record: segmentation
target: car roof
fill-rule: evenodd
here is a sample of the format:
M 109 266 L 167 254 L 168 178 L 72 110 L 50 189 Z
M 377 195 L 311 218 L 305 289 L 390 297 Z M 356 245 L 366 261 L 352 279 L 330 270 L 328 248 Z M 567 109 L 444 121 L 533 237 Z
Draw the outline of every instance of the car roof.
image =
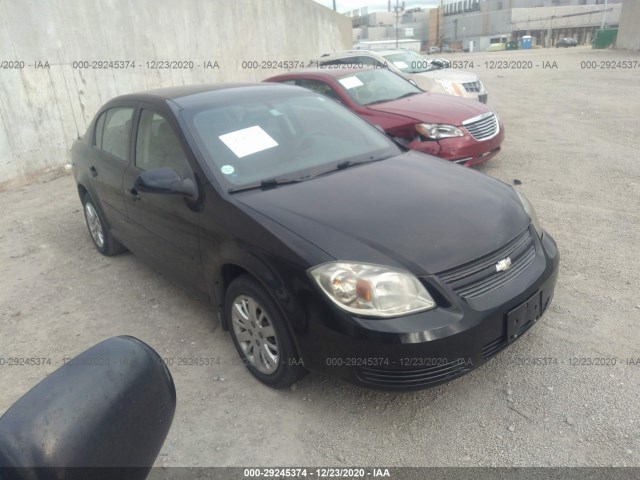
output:
M 374 51 L 361 49 L 359 50 L 350 50 L 330 53 L 323 56 L 318 60 L 321 61 L 328 59 L 339 58 L 349 56 L 364 55 L 368 55 L 376 57 L 382 57 L 386 55 L 397 53 L 401 53 L 406 51 L 409 49 L 394 49 L 378 50 Z
M 228 98 L 230 94 L 240 97 L 257 89 L 279 88 L 278 89 L 291 87 L 291 86 L 260 83 L 230 83 L 208 84 L 200 84 L 168 87 L 153 89 L 146 91 L 122 95 L 111 100 L 111 102 L 118 101 L 146 101 L 152 103 L 162 103 L 171 101 L 181 106 L 192 103 L 199 98 L 210 100 L 217 96 Z M 261 90 L 262 93 L 268 94 L 268 90 Z
M 361 68 L 356 67 L 350 68 L 308 68 L 289 72 L 276 75 L 269 78 L 290 77 L 288 76 L 297 77 L 330 77 L 335 78 L 344 76 L 349 74 L 370 70 L 376 70 L 375 68 L 368 66 Z M 269 79 L 266 80 L 268 83 Z

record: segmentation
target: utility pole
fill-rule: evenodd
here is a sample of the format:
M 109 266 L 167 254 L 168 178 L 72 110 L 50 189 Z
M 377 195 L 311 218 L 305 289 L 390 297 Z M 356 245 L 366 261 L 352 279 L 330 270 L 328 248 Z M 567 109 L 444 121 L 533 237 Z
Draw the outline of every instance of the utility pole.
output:
M 440 0 L 440 6 L 438 12 L 438 16 L 437 39 L 437 46 L 438 46 L 442 49 L 443 40 L 444 36 L 444 32 L 443 30 L 444 26 L 443 24 L 441 28 L 441 20 L 443 23 L 444 11 L 444 0 Z
M 404 1 L 403 1 L 401 6 L 400 7 L 399 0 L 396 0 L 396 5 L 394 10 L 395 12 L 395 21 L 396 19 L 395 25 L 396 47 L 397 50 L 399 47 L 399 21 L 400 13 L 404 11 Z
M 603 16 L 601 26 L 600 28 L 602 29 L 604 28 L 607 12 L 608 0 L 605 0 L 604 7 Z
M 336 11 L 337 11 L 336 4 L 336 0 L 333 0 L 333 10 Z

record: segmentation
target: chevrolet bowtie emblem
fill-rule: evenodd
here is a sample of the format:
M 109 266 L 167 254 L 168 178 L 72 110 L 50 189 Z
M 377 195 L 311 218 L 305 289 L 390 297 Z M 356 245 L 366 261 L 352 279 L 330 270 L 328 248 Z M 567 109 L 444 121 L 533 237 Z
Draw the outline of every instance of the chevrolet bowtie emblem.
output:
M 504 271 L 508 270 L 511 266 L 512 263 L 510 258 L 508 257 L 504 259 L 499 261 L 495 266 L 497 272 Z

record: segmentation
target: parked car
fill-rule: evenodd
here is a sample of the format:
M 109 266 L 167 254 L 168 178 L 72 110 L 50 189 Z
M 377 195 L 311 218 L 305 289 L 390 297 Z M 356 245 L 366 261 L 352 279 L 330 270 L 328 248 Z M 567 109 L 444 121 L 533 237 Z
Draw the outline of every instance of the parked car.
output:
M 487 102 L 488 95 L 482 83 L 476 74 L 466 71 L 447 68 L 451 63 L 443 59 L 429 59 L 412 50 L 398 49 L 377 52 L 358 50 L 337 53 L 323 56 L 320 60 L 313 62 L 311 66 L 331 68 L 371 67 L 386 68 L 412 81 L 423 90 L 435 93 L 439 93 L 480 100 L 483 104 Z
M 257 379 L 273 387 L 290 387 L 305 370 L 321 372 L 362 385 L 393 389 L 416 389 L 449 381 L 474 369 L 519 338 L 539 319 L 552 300 L 560 258 L 553 238 L 543 230 L 529 201 L 512 187 L 483 174 L 399 146 L 369 123 L 325 96 L 300 87 L 263 83 L 169 88 L 117 97 L 103 106 L 72 149 L 73 171 L 91 239 L 100 253 L 111 256 L 127 248 L 184 287 L 209 300 L 224 329 L 228 329 L 242 362 Z
M 467 166 L 474 166 L 493 158 L 499 151 L 504 138 L 504 127 L 493 110 L 482 104 L 454 97 L 424 92 L 402 77 L 384 68 L 375 69 L 314 69 L 277 75 L 265 81 L 288 83 L 308 88 L 337 100 L 368 121 L 383 128 L 385 132 L 407 147 Z
M 441 49 L 439 47 L 435 46 L 432 46 L 428 48 L 427 53 L 428 54 L 430 55 L 433 54 L 441 53 Z
M 561 39 L 557 42 L 556 43 L 556 48 L 563 47 L 565 48 L 570 47 L 575 47 L 577 46 L 577 42 L 576 40 L 572 38 L 567 37 Z

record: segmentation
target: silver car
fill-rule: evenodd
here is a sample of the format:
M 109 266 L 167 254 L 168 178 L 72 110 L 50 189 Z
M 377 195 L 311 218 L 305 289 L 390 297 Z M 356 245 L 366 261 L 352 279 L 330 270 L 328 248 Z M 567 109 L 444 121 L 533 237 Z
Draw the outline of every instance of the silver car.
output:
M 380 68 L 387 68 L 411 81 L 423 90 L 435 93 L 439 93 L 475 99 L 486 104 L 488 96 L 487 92 L 476 74 L 471 72 L 443 67 L 442 59 L 433 59 L 424 57 L 414 50 L 396 49 L 380 51 L 354 50 L 339 52 L 322 56 L 319 60 L 312 62 L 312 66 L 338 68 L 342 65 L 346 67 L 365 66 L 372 66 Z

